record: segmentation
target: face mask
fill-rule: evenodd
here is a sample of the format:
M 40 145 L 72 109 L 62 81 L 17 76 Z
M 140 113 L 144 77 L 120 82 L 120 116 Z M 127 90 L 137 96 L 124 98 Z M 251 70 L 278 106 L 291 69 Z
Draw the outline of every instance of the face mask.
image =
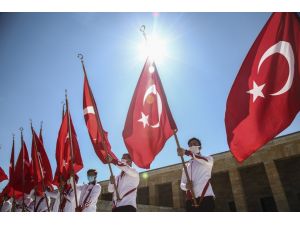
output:
M 190 151 L 195 154 L 195 153 L 199 153 L 200 149 L 200 146 L 192 146 L 189 148 L 189 152 Z
M 125 159 L 121 159 L 121 162 L 127 165 L 127 160 Z
M 88 176 L 88 179 L 89 183 L 96 181 L 95 180 L 95 176 Z

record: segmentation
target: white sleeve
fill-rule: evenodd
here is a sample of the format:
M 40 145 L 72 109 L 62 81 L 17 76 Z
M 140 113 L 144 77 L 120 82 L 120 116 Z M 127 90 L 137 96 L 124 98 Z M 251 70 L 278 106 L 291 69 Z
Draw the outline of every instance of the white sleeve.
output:
M 116 166 L 130 176 L 135 177 L 139 177 L 139 173 L 136 171 L 137 170 L 123 163 L 118 161 L 116 165 Z
M 113 184 L 109 182 L 108 187 L 108 192 L 112 193 L 116 190 L 115 189 Z M 119 176 L 115 177 L 115 183 L 116 181 L 116 180 L 118 177 Z
M 187 179 L 186 176 L 184 169 L 183 168 L 182 173 L 181 182 L 180 187 L 183 191 L 187 191 L 186 186 Z
M 57 198 L 59 194 L 59 192 L 57 193 L 53 192 L 49 192 L 47 190 L 45 194 L 48 196 L 46 197 L 50 197 L 56 199 L 57 199 Z

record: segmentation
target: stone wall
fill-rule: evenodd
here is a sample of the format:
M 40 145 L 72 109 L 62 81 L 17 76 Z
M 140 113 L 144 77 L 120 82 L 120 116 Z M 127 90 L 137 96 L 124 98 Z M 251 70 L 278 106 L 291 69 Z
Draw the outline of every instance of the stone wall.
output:
M 212 173 L 212 183 L 216 198 L 216 211 L 300 211 L 300 132 L 298 132 L 277 138 L 271 141 L 260 150 L 247 159 L 241 164 L 237 162 L 229 151 L 224 152 L 213 155 L 214 161 L 214 167 Z M 140 178 L 138 203 L 149 203 L 145 205 L 140 205 L 140 211 L 146 211 L 181 210 L 184 208 L 185 200 L 184 192 L 180 190 L 180 180 L 182 172 L 182 164 L 176 164 L 140 173 Z M 109 196 L 107 192 L 108 181 L 102 181 L 101 184 L 103 192 L 101 199 L 109 200 Z M 161 207 L 163 205 L 172 207 Z

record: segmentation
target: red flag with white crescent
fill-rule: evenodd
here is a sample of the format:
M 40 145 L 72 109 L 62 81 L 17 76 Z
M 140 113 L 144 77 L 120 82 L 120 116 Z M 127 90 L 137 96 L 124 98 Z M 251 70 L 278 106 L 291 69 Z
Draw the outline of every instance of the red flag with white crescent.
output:
M 53 183 L 53 184 L 58 185 L 59 185 L 59 179 L 61 175 L 64 180 L 65 180 L 69 179 L 71 171 L 71 153 L 70 140 L 68 130 L 68 113 L 66 113 L 63 117 L 62 123 L 59 132 L 57 140 L 56 149 L 56 155 L 57 167 L 54 178 Z M 75 174 L 79 172 L 83 167 L 83 163 L 78 142 L 76 133 L 72 122 L 71 115 L 70 116 L 70 122 L 72 137 L 73 148 L 74 158 L 74 172 Z
M 255 41 L 247 55 L 239 71 L 228 96 L 225 117 L 225 121 L 228 143 L 231 151 L 237 160 L 241 162 L 246 159 L 252 154 L 290 125 L 300 109 L 300 19 L 296 13 L 273 13 Z
M 31 149 L 32 164 L 34 183 L 34 185 L 38 194 L 40 195 L 44 192 L 43 188 L 43 184 L 47 187 L 51 189 L 53 189 L 52 184 L 52 171 L 50 163 L 45 149 L 42 142 L 38 136 L 37 135 L 33 128 L 32 129 L 32 151 Z
M 34 186 L 32 178 L 31 169 L 31 165 L 28 154 L 27 148 L 25 142 L 23 141 L 19 155 L 15 166 L 14 175 L 14 179 L 13 186 L 14 190 L 23 193 L 29 194 L 31 190 L 32 190 Z
M 123 138 L 126 146 L 135 164 L 139 167 L 149 169 L 151 163 L 164 146 L 166 141 L 172 136 L 177 128 L 174 120 L 168 105 L 167 99 L 155 64 L 149 57 L 145 64 L 134 92 L 128 112 L 123 132 Z
M 10 197 L 14 197 L 16 199 L 20 198 L 22 195 L 22 193 L 14 190 L 13 186 L 14 178 L 14 169 L 15 165 L 14 160 L 14 138 L 13 141 L 11 153 L 9 169 L 9 180 L 7 184 L 3 190 L 1 194 L 2 195 L 6 195 Z
M 99 159 L 105 164 L 107 163 L 106 159 L 108 153 L 113 159 L 117 160 L 117 158 L 114 154 L 111 149 L 111 146 L 108 139 L 108 132 L 106 132 L 103 128 L 100 118 L 95 100 L 91 89 L 88 81 L 84 65 L 83 64 L 84 76 L 84 80 L 83 103 L 83 111 L 86 124 L 89 133 L 90 139 L 93 145 L 95 151 Z

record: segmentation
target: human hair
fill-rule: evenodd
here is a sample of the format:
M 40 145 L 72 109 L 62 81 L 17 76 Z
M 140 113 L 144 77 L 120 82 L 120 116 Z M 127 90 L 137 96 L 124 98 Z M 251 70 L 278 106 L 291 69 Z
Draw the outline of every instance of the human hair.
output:
M 195 141 L 197 141 L 200 147 L 202 146 L 200 145 L 202 145 L 200 140 L 198 138 L 194 137 L 192 137 L 192 138 L 188 140 L 188 145 L 190 145 L 190 142 Z

